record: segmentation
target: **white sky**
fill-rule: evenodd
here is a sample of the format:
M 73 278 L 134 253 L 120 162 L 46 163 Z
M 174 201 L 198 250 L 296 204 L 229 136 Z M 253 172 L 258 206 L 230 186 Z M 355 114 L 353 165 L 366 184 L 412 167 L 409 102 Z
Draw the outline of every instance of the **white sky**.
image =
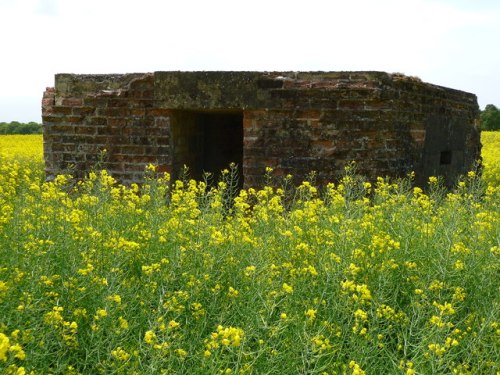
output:
M 476 94 L 481 108 L 490 103 L 500 106 L 500 0 L 202 0 L 0 0 L 0 121 L 41 121 L 40 103 L 43 89 L 53 85 L 55 73 L 108 73 L 151 72 L 159 70 L 218 70 L 301 71 L 376 70 L 401 73 L 419 77 L 424 81 L 466 91 Z

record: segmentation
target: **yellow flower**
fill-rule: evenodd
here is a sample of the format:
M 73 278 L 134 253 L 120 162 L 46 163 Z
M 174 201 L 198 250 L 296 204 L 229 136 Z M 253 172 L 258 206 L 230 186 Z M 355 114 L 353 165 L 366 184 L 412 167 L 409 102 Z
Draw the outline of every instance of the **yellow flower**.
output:
M 448 337 L 445 341 L 445 347 L 448 348 L 452 347 L 453 346 L 458 346 L 459 344 L 458 340 L 454 339 L 455 338 Z
M 6 334 L 0 333 L 0 361 L 6 361 L 7 359 L 6 353 L 8 352 L 10 345 L 9 346 L 10 342 L 9 338 L 5 335 Z
M 451 303 L 446 302 L 443 304 L 441 304 L 435 301 L 432 302 L 433 306 L 437 308 L 443 316 L 444 315 L 451 315 L 455 314 L 455 311 Z
M 332 345 L 330 344 L 330 340 L 323 335 L 317 335 L 312 338 L 311 341 L 315 352 L 323 352 L 327 350 L 332 348 Z
M 308 309 L 305 313 L 306 317 L 311 321 L 312 321 L 316 318 L 317 310 L 313 309 Z
M 19 345 L 18 343 L 11 346 L 10 345 L 9 352 L 15 353 L 14 357 L 20 360 L 24 360 L 26 357 L 26 355 L 23 349 L 20 344 Z
M 368 319 L 368 315 L 365 311 L 361 309 L 357 309 L 354 314 L 355 318 L 360 320 L 363 321 L 367 321 Z
M 155 344 L 154 343 L 153 348 L 157 350 L 164 350 L 169 348 L 170 346 L 171 345 L 167 342 L 161 342 L 163 343 Z
M 210 352 L 211 350 L 219 348 L 221 344 L 226 347 L 239 347 L 244 336 L 244 332 L 242 329 L 233 327 L 224 327 L 219 325 L 216 332 L 212 332 L 209 339 L 206 340 L 206 350 Z
M 233 298 L 234 298 L 238 297 L 239 293 L 240 292 L 232 287 L 229 287 L 228 294 L 227 292 L 228 297 Z
M 176 322 L 175 320 L 171 320 L 169 323 L 169 328 L 171 329 L 175 329 L 179 327 L 180 327 L 180 323 Z
M 256 266 L 247 266 L 244 270 L 244 275 L 248 277 L 252 276 L 255 272 L 256 270 Z
M 154 344 L 154 343 L 156 339 L 156 335 L 154 331 L 150 330 L 148 330 L 147 332 L 146 330 L 144 337 L 144 341 L 148 344 Z
M 6 374 L 13 375 L 24 375 L 26 374 L 26 370 L 25 367 L 22 366 L 18 367 L 14 364 L 13 364 L 9 366 L 8 366 Z M 29 373 L 31 374 L 29 375 L 34 375 L 34 371 L 33 371 Z
M 349 364 L 349 368 L 352 369 L 352 375 L 366 375 L 366 372 L 362 370 L 360 366 L 356 362 L 352 360 Z
M 463 302 L 466 297 L 466 293 L 463 287 L 456 287 L 453 294 L 452 299 L 455 302 Z
M 438 178 L 434 176 L 430 176 L 432 177 L 429 177 L 428 181 L 430 185 L 437 184 L 438 180 Z
M 107 316 L 108 315 L 106 309 L 97 309 L 96 313 L 94 317 L 95 320 L 98 320 Z
M 176 349 L 174 351 L 179 357 L 183 358 L 187 357 L 188 353 L 184 349 L 180 348 Z
M 151 172 L 156 172 L 157 166 L 151 163 L 150 163 L 145 167 L 146 171 Z
M 78 326 L 78 324 L 74 321 L 72 321 L 69 326 L 70 330 L 75 331 L 77 330 Z
M 441 281 L 435 280 L 433 280 L 429 286 L 429 290 L 434 291 L 438 291 L 444 288 L 445 287 L 445 283 Z
M 107 300 L 112 301 L 119 305 L 120 303 L 121 305 L 121 296 L 117 294 L 113 295 L 111 295 L 107 297 Z
M 438 344 L 433 343 L 428 345 L 428 349 L 432 352 L 433 352 L 439 357 L 440 357 L 445 353 L 446 349 L 439 344 Z
M 119 327 L 124 330 L 128 329 L 129 328 L 129 324 L 127 320 L 121 316 L 118 319 Z
M 52 311 L 45 314 L 44 317 L 44 322 L 55 327 L 62 325 L 64 321 L 64 318 L 62 317 L 61 312 L 63 311 L 63 307 L 58 306 L 54 306 L 56 307 L 53 307 Z
M 0 281 L 0 294 L 2 294 L 8 291 L 9 289 L 9 288 L 6 282 L 2 281 Z
M 282 288 L 285 292 L 289 294 L 293 293 L 293 289 L 294 290 L 292 286 L 286 283 L 283 283 Z
M 111 354 L 114 358 L 122 361 L 126 361 L 130 358 L 130 354 L 120 347 L 117 347 L 116 349 L 111 352 Z

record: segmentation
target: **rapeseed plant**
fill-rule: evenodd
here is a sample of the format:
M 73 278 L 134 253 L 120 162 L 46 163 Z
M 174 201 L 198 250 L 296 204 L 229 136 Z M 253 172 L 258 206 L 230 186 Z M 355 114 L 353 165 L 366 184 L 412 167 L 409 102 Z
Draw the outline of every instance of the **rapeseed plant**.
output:
M 500 131 L 486 131 L 482 133 L 481 140 L 483 144 L 482 154 L 484 170 L 483 173 L 483 177 L 486 182 L 491 185 L 500 185 Z
M 396 182 L 381 178 L 370 184 L 354 173 L 351 165 L 340 182 L 318 189 L 310 179 L 294 189 L 287 175 L 282 185 L 271 183 L 273 169 L 268 169 L 268 186 L 235 192 L 231 167 L 224 175 L 219 185 L 189 180 L 171 181 L 169 175 L 155 176 L 155 166 L 148 166 L 148 177 L 143 185 L 122 186 L 105 171 L 96 170 L 76 184 L 69 175 L 58 176 L 51 182 L 44 182 L 40 159 L 33 161 L 2 152 L 0 166 L 0 373 L 241 373 L 377 374 L 382 373 L 498 373 L 498 354 L 500 339 L 499 273 L 500 187 L 490 173 L 496 152 L 490 152 L 485 141 L 483 178 L 469 172 L 450 193 L 441 188 L 439 179 L 430 178 L 428 189 L 413 188 L 410 179 Z

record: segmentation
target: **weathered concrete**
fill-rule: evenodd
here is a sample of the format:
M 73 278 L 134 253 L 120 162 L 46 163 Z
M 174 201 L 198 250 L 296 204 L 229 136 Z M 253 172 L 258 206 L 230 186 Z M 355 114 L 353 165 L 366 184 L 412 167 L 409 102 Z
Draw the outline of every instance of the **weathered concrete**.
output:
M 411 171 L 416 172 L 417 183 L 422 184 L 430 175 L 441 175 L 450 182 L 473 167 L 480 154 L 480 144 L 477 120 L 479 109 L 475 95 L 422 82 L 418 79 L 401 75 L 376 72 L 157 72 L 144 74 L 106 75 L 84 75 L 56 74 L 55 88 L 48 88 L 43 97 L 44 150 L 47 176 L 51 176 L 69 169 L 79 178 L 96 163 L 102 150 L 107 149 L 105 167 L 123 183 L 141 182 L 147 163 L 157 163 L 160 169 L 177 175 L 183 164 L 190 166 L 194 178 L 200 178 L 203 171 L 217 172 L 232 161 L 238 163 L 246 186 L 261 184 L 265 166 L 273 167 L 277 175 L 293 174 L 298 182 L 315 169 L 320 183 L 335 180 L 349 161 L 356 161 L 359 172 L 372 179 L 378 176 L 402 177 Z

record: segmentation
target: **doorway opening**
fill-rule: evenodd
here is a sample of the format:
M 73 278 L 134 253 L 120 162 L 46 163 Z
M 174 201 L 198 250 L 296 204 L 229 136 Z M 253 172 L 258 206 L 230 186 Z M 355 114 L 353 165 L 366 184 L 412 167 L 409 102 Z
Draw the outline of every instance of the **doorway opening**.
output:
M 203 179 L 205 173 L 211 173 L 213 183 L 219 181 L 221 171 L 228 168 L 230 163 L 236 163 L 238 172 L 238 187 L 243 188 L 243 111 L 198 111 L 180 110 L 172 112 L 171 123 L 173 162 L 173 174 L 175 179 L 179 178 L 185 165 L 189 170 L 189 177 L 199 181 Z

